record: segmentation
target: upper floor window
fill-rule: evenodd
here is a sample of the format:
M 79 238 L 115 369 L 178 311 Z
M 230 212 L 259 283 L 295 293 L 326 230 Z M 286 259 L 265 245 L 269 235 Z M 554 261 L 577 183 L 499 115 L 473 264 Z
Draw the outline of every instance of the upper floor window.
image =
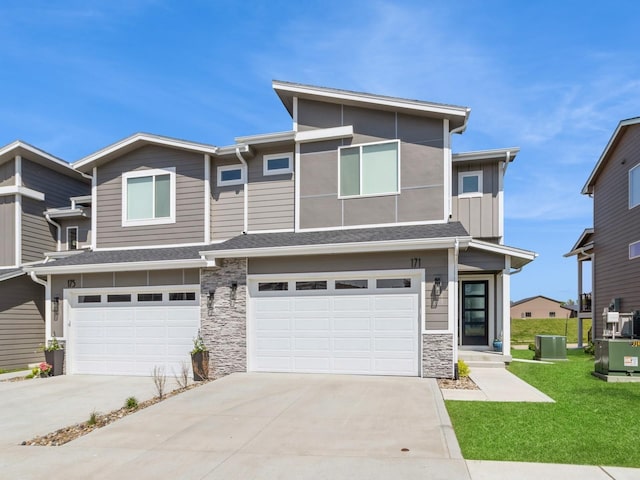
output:
M 376 143 L 339 148 L 339 198 L 349 197 L 381 195 L 399 193 L 400 168 L 399 141 L 395 140 L 390 142 Z
M 237 185 L 245 183 L 245 168 L 241 165 L 230 165 L 228 166 L 224 166 L 218 167 L 217 172 L 217 186 L 224 186 Z
M 67 237 L 67 249 L 70 250 L 77 250 L 78 246 L 78 227 L 67 227 L 66 231 Z
M 460 172 L 458 175 L 458 197 L 474 197 L 482 195 L 482 171 L 473 171 L 471 172 Z
M 629 258 L 632 259 L 636 258 L 640 258 L 640 240 L 629 245 Z
M 638 164 L 629 171 L 629 208 L 632 208 L 636 206 L 640 205 L 640 164 Z
M 122 208 L 122 226 L 129 226 L 171 223 L 175 222 L 175 187 L 176 183 L 175 168 L 168 168 L 164 169 L 152 169 L 123 173 L 122 180 L 123 203 Z
M 293 163 L 292 161 L 293 157 L 292 153 L 285 153 L 281 154 L 277 154 L 265 155 L 263 158 L 263 175 L 275 175 L 291 173 L 293 170 Z

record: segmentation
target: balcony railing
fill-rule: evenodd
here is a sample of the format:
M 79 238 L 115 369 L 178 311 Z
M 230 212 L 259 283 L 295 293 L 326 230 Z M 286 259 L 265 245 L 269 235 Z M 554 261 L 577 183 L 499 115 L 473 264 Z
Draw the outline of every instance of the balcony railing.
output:
M 590 293 L 584 293 L 580 295 L 580 312 L 591 312 L 592 305 L 592 294 Z

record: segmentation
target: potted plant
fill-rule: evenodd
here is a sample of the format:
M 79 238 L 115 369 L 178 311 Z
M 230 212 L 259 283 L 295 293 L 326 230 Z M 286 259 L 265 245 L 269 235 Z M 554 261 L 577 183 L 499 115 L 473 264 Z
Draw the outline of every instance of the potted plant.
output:
M 493 340 L 493 345 L 494 351 L 499 352 L 501 352 L 503 348 L 502 333 L 500 333 L 500 335 Z
M 48 343 L 44 350 L 46 363 L 51 365 L 51 369 L 50 374 L 52 376 L 62 375 L 63 371 L 64 359 L 64 350 L 62 345 L 58 341 L 55 335 Z
M 194 347 L 191 352 L 192 366 L 194 381 L 201 381 L 209 379 L 209 352 L 199 332 L 197 336 L 193 341 Z

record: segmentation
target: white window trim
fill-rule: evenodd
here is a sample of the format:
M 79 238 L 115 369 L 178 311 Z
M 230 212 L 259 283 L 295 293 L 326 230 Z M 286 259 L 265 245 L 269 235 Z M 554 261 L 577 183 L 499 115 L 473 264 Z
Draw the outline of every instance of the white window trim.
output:
M 221 166 L 217 167 L 217 186 L 225 186 L 240 185 L 246 183 L 246 174 L 244 166 L 239 164 L 232 164 L 234 165 Z M 231 170 L 240 170 L 241 174 L 240 179 L 223 181 L 222 178 L 222 172 L 229 171 Z
M 288 152 L 284 153 L 263 155 L 263 176 L 288 174 L 293 172 L 293 152 Z M 268 169 L 268 161 L 274 159 L 280 159 L 283 158 L 288 158 L 288 168 L 272 169 Z
M 69 240 L 69 234 L 70 230 L 76 230 L 76 250 L 80 250 L 79 234 L 79 230 L 78 226 L 70 226 L 66 227 L 66 235 L 65 239 L 66 243 L 66 249 L 70 252 L 71 248 Z
M 632 259 L 640 258 L 640 254 L 636 255 L 632 255 L 632 247 L 637 246 L 635 245 L 640 245 L 640 241 L 635 241 L 637 242 L 631 242 L 633 243 L 629 244 L 629 257 L 630 261 Z
M 629 170 L 628 177 L 628 199 L 629 209 L 631 209 L 635 207 L 640 206 L 640 202 L 639 200 L 636 204 L 632 204 L 632 175 L 634 171 L 634 170 L 638 169 L 639 172 L 640 170 L 640 164 L 637 164 Z M 640 189 L 640 185 L 638 185 L 637 188 Z
M 338 195 L 338 199 L 363 198 L 396 195 L 400 194 L 401 187 L 401 147 L 400 140 L 387 140 L 383 141 L 343 146 L 338 148 L 338 183 L 337 187 Z M 396 191 L 382 192 L 380 193 L 368 194 L 348 195 L 344 196 L 340 194 L 341 186 L 341 149 L 360 147 L 360 155 L 359 168 L 360 166 L 359 177 L 360 183 L 359 188 L 360 192 L 362 192 L 362 147 L 374 145 L 395 143 L 397 143 L 397 151 L 398 155 L 397 160 L 397 176 L 398 182 Z
M 481 197 L 483 194 L 483 171 L 470 171 L 466 172 L 458 172 L 458 198 L 466 198 Z M 463 189 L 463 182 L 464 178 L 474 176 L 478 176 L 478 181 L 479 191 L 473 192 L 462 193 Z
M 135 226 L 142 226 L 175 223 L 176 197 L 176 170 L 174 166 L 161 169 L 149 169 L 136 171 L 126 172 L 122 174 L 122 227 Z M 129 220 L 127 217 L 127 204 L 128 200 L 127 191 L 127 180 L 130 178 L 135 178 L 165 175 L 170 174 L 170 217 Z

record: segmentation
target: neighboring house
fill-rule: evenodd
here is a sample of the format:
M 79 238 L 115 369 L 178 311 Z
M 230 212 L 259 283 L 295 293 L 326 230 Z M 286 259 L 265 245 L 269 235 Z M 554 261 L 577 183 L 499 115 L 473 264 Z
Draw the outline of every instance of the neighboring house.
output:
M 36 148 L 19 140 L 0 149 L 0 230 L 2 237 L 0 244 L 0 368 L 6 369 L 23 367 L 29 364 L 43 360 L 42 347 L 45 341 L 45 288 L 25 274 L 23 266 L 43 261 L 46 252 L 58 249 L 59 233 L 51 220 L 42 215 L 46 209 L 68 204 L 70 195 L 90 194 L 90 181 L 66 163 Z
M 58 316 L 47 309 L 47 336 L 54 332 L 66 340 L 68 373 L 148 375 L 155 365 L 177 370 L 190 350 L 193 337 L 200 332 L 211 352 L 211 369 L 217 376 L 240 371 L 309 372 L 452 377 L 460 348 L 488 349 L 494 337 L 504 333 L 504 351 L 509 355 L 509 299 L 511 272 L 531 262 L 537 254 L 504 245 L 504 173 L 519 151 L 515 148 L 451 154 L 451 136 L 466 130 L 469 108 L 276 81 L 272 85 L 293 120 L 293 130 L 236 138 L 233 145 L 220 147 L 146 134 L 135 134 L 74 163 L 73 168 L 92 178 L 89 250 L 27 268 L 46 281 L 47 298 L 59 299 Z
M 584 301 L 580 312 L 590 317 L 593 310 L 593 338 L 602 338 L 606 326 L 602 315 L 605 309 L 610 308 L 627 313 L 640 309 L 640 117 L 622 120 L 618 125 L 582 189 L 582 193 L 593 198 L 593 227 L 585 230 L 567 256 L 576 256 L 579 265 L 578 292 Z M 591 262 L 592 293 L 584 293 L 582 286 L 582 270 L 584 262 Z
M 534 319 L 561 318 L 570 318 L 574 316 L 573 309 L 562 304 L 562 302 L 544 296 L 538 295 L 539 296 L 530 297 L 511 303 L 511 318 Z

